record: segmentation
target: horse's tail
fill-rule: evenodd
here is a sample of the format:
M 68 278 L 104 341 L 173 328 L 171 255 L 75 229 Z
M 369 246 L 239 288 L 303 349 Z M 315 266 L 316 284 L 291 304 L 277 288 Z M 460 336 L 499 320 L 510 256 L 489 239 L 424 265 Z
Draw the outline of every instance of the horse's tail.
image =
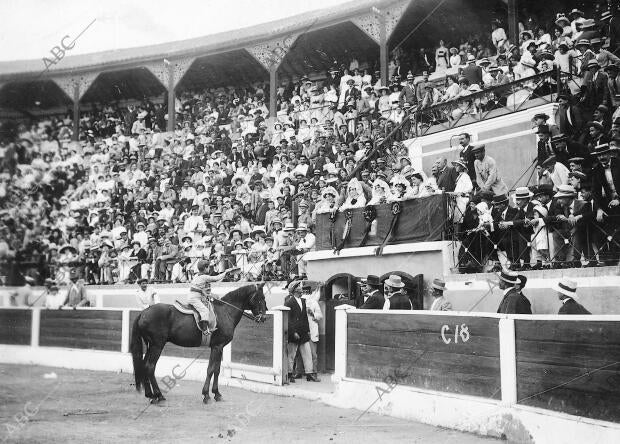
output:
M 130 348 L 133 360 L 133 365 L 135 381 L 135 386 L 137 391 L 140 391 L 143 379 L 144 379 L 145 371 L 143 360 L 143 343 L 138 325 L 141 315 L 140 313 L 134 321 L 132 328 L 130 342 Z

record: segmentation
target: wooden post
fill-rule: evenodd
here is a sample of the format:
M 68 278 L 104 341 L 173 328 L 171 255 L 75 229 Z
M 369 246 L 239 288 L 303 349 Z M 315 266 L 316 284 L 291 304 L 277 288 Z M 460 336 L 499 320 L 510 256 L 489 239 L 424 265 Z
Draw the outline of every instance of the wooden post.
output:
M 508 405 L 512 405 L 517 403 L 517 386 L 516 363 L 515 323 L 515 319 L 505 318 L 501 318 L 499 322 L 500 365 L 501 383 L 501 399 L 503 404 Z
M 274 63 L 269 69 L 270 79 L 270 85 L 269 108 L 269 119 L 275 119 L 277 114 L 277 108 L 276 110 L 277 100 L 277 73 L 278 65 Z
M 39 347 L 40 327 L 40 322 L 41 308 L 32 308 L 31 331 L 31 347 Z
M 130 309 L 122 309 L 121 346 L 121 353 L 129 353 L 130 349 L 130 332 L 132 327 L 130 323 L 130 313 L 131 313 Z
M 508 12 L 508 38 L 511 43 L 517 45 L 519 40 L 518 35 L 519 30 L 518 25 L 518 5 L 517 7 L 518 0 L 507 0 Z
M 335 307 L 335 330 L 334 334 L 335 338 L 335 355 L 334 374 L 332 378 L 333 382 L 338 382 L 346 376 L 347 362 L 347 311 L 356 309 L 352 305 L 343 304 Z
M 381 84 L 383 86 L 387 86 L 389 78 L 388 68 L 389 64 L 388 43 L 385 14 L 378 14 L 379 19 L 380 41 L 379 45 L 380 47 L 380 62 Z
M 175 101 L 175 89 L 174 66 L 172 63 L 169 63 L 168 67 L 168 112 L 167 131 L 170 132 L 174 131 L 176 122 Z
M 79 124 L 80 114 L 79 110 L 80 94 L 80 87 L 78 82 L 74 83 L 73 106 L 73 133 L 72 140 L 79 141 Z
M 283 385 L 288 382 L 287 378 L 288 374 L 288 355 L 287 351 L 288 335 L 288 319 L 290 308 L 285 306 L 277 306 L 272 308 L 274 318 L 273 323 L 273 357 L 274 385 Z

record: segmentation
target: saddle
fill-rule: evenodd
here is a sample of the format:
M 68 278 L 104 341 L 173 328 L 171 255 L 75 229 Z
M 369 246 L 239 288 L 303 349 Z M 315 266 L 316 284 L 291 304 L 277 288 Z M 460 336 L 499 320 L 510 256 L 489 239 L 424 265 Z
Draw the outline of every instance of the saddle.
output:
M 173 307 L 181 313 L 186 314 L 193 315 L 196 326 L 197 329 L 203 332 L 203 345 L 205 345 L 205 340 L 209 342 L 211 335 L 204 332 L 199 326 L 200 316 L 199 312 L 190 304 L 185 304 L 177 300 L 174 301 Z

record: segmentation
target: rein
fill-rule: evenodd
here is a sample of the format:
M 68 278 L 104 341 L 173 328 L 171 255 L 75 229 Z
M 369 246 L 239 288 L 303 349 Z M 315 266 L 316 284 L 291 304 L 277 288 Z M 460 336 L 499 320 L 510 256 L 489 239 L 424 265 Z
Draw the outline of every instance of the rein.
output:
M 230 303 L 225 301 L 221 299 L 212 298 L 212 300 L 226 305 L 236 310 L 241 312 L 243 316 L 247 318 L 256 322 L 258 319 L 257 317 L 251 314 L 246 313 L 245 310 L 239 308 Z M 255 283 L 254 285 L 255 287 L 255 291 L 251 298 L 249 302 L 251 303 L 256 295 L 256 290 L 257 292 L 258 288 Z

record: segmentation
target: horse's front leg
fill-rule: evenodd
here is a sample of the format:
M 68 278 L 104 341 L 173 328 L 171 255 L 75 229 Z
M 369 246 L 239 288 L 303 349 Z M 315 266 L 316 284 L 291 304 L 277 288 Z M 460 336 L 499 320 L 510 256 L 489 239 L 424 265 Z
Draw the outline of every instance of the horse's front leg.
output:
M 220 345 L 212 349 L 211 359 L 214 361 L 213 378 L 213 383 L 212 392 L 214 396 L 215 401 L 222 401 L 222 396 L 219 391 L 218 381 L 221 365 L 223 351 L 223 347 L 224 346 Z
M 208 404 L 209 398 L 210 400 L 209 393 L 210 383 L 214 370 L 214 348 L 211 348 L 211 351 L 208 366 L 207 374 L 205 382 L 202 389 L 203 401 L 204 404 Z

